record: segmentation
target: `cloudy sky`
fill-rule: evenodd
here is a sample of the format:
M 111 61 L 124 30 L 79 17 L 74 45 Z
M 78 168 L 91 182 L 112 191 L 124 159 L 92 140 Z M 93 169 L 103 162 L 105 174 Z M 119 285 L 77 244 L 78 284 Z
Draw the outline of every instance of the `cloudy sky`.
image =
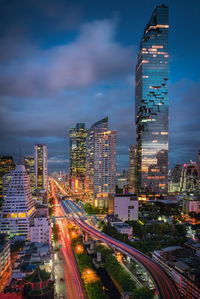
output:
M 89 0 L 76 1 L 56 0 L 41 1 L 29 0 L 0 0 L 0 139 L 0 154 L 12 154 L 17 160 L 20 148 L 24 155 L 33 153 L 34 143 L 47 143 L 48 149 L 49 171 L 57 169 L 66 170 L 68 166 L 69 150 L 69 128 L 75 126 L 76 122 L 85 122 L 88 128 L 95 122 L 108 115 L 111 129 L 117 130 L 117 170 L 128 168 L 128 148 L 135 143 L 134 110 L 134 72 L 140 40 L 145 26 L 156 4 L 163 4 L 163 1 L 145 0 L 103 0 L 99 1 Z M 200 43 L 199 35 L 200 27 L 199 22 L 200 0 L 173 0 L 164 2 L 170 6 L 170 70 L 169 93 L 170 97 L 169 168 L 178 163 L 188 162 L 190 159 L 197 160 L 197 153 L 200 148 L 200 57 L 199 53 Z

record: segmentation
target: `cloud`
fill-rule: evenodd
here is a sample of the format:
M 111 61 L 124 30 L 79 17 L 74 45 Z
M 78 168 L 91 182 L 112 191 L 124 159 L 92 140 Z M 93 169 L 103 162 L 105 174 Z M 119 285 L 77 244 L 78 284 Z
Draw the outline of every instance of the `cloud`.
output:
M 116 28 L 116 23 L 111 20 L 104 20 L 102 21 L 96 21 L 92 23 L 83 24 L 80 28 L 79 34 L 73 42 L 62 45 L 52 47 L 49 49 L 36 49 L 35 46 L 28 45 L 25 47 L 23 43 L 21 48 L 14 43 L 14 47 L 17 51 L 10 50 L 11 46 L 8 40 L 8 46 L 4 46 L 1 50 L 3 58 L 7 55 L 7 63 L 2 63 L 0 75 L 0 87 L 2 94 L 7 95 L 24 96 L 28 97 L 49 95 L 66 89 L 87 87 L 96 84 L 105 80 L 124 76 L 133 66 L 135 58 L 135 51 L 134 47 L 128 46 L 126 47 L 114 41 Z M 16 57 L 17 53 L 24 53 L 23 57 Z

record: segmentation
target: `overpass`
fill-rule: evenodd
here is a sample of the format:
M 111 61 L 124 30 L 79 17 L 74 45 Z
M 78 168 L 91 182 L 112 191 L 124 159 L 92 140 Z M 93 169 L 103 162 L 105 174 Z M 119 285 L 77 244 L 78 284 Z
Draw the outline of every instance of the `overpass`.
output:
M 157 288 L 159 295 L 160 299 L 180 299 L 180 296 L 175 285 L 169 277 L 158 264 L 149 257 L 138 250 L 130 246 L 107 235 L 97 230 L 97 229 L 85 222 L 85 217 L 80 216 L 80 208 L 74 203 L 67 204 L 64 200 L 61 205 L 65 213 L 67 214 L 69 213 L 75 223 L 84 231 L 94 237 L 100 240 L 110 246 L 125 254 L 134 260 L 138 261 L 147 271 L 150 275 L 154 282 Z

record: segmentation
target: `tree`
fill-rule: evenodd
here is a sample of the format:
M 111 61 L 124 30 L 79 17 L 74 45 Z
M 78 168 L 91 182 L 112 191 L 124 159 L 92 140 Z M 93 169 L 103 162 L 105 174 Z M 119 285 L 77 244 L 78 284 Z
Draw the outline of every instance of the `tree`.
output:
M 141 287 L 143 288 L 139 288 L 134 291 L 134 295 L 131 297 L 134 299 L 152 299 L 154 296 L 153 292 L 147 288 L 145 287 Z
M 186 233 L 186 229 L 185 225 L 180 224 L 176 224 L 175 227 L 176 232 L 178 236 L 183 237 L 185 237 Z

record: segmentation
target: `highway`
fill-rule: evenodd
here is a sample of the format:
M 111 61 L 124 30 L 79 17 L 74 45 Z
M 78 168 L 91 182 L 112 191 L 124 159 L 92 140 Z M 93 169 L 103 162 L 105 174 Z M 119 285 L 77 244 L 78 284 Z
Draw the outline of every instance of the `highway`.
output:
M 80 216 L 80 209 L 73 201 L 67 201 L 71 204 L 67 205 L 66 202 L 61 200 L 61 205 L 65 214 L 71 215 L 75 223 L 83 230 L 92 236 L 111 246 L 124 253 L 136 260 L 143 265 L 146 270 L 147 270 L 154 281 L 155 285 L 157 286 L 158 294 L 161 299 L 179 299 L 181 298 L 177 289 L 174 283 L 159 265 L 149 257 L 144 254 L 138 250 L 130 246 L 107 235 L 99 231 L 95 228 L 87 223 L 86 224 L 85 217 Z
M 116 248 L 116 249 L 125 253 L 137 260 L 145 267 L 150 274 L 154 281 L 158 289 L 160 298 L 165 299 L 177 299 L 181 298 L 174 284 L 168 276 L 153 260 L 134 248 L 109 236 L 108 236 L 97 230 L 78 217 L 74 217 L 74 222 L 86 232 L 91 235 L 101 240 L 109 245 L 113 246 L 113 244 Z
M 76 261 L 71 244 L 70 237 L 68 231 L 68 223 L 67 219 L 63 215 L 64 213 L 56 196 L 56 191 L 53 185 L 51 179 L 51 185 L 52 195 L 54 199 L 54 216 L 57 218 L 56 223 L 59 228 L 59 239 L 58 243 L 62 246 L 61 251 L 62 255 L 58 254 L 57 256 L 58 260 L 60 255 L 63 259 L 58 261 L 60 265 L 57 263 L 55 275 L 56 277 L 56 290 L 58 293 L 58 299 L 61 294 L 63 294 L 65 299 L 75 299 L 79 298 L 82 299 L 87 298 L 82 284 L 82 280 L 79 273 L 77 266 Z M 66 284 L 64 285 L 61 284 Z
M 74 214 L 73 219 L 76 224 L 83 230 L 94 237 L 98 239 L 124 253 L 135 259 L 144 266 L 144 267 L 149 273 L 157 287 L 159 294 L 158 294 L 161 299 L 179 299 L 180 296 L 175 285 L 166 273 L 162 269 L 159 265 L 150 258 L 138 250 L 103 233 L 99 231 L 92 226 L 85 222 L 85 217 L 80 217 L 80 208 L 75 203 L 71 201 L 67 201 L 68 203 L 67 205 L 65 201 L 61 204 L 65 213 L 69 212 Z

